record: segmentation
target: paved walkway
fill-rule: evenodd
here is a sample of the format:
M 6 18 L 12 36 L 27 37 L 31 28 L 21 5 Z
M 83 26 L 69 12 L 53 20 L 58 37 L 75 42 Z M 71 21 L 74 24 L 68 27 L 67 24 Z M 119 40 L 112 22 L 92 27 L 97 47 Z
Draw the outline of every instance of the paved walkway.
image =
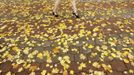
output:
M 134 75 L 134 13 L 134 1 L 120 1 L 116 2 L 112 1 L 112 2 L 107 1 L 99 2 L 78 2 L 78 8 L 81 18 L 77 19 L 71 14 L 71 8 L 69 5 L 69 0 L 61 4 L 59 15 L 61 15 L 56 19 L 51 13 L 53 4 L 52 0 L 48 1 L 48 0 L 38 0 L 33 1 L 27 0 L 4 0 L 0 2 L 0 60 L 0 75 Z

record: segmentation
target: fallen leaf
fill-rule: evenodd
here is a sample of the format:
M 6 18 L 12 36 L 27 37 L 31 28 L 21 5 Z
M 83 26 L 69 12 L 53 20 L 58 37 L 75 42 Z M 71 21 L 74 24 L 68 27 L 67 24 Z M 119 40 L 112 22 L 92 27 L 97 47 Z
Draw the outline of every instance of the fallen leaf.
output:
M 38 53 L 37 56 L 38 58 L 43 59 L 43 54 L 42 53 Z

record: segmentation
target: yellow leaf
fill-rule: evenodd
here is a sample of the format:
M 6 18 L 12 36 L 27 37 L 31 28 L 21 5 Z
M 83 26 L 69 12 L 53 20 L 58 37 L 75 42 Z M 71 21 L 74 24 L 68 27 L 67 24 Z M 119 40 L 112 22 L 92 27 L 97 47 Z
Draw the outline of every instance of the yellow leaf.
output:
M 20 65 L 17 64 L 13 64 L 13 68 L 16 68 Z
M 63 67 L 65 68 L 63 69 L 68 69 L 69 67 L 69 65 L 64 63 Z
M 88 48 L 92 49 L 90 48 L 94 48 L 94 46 L 90 44 L 88 47 Z
M 130 69 L 129 68 L 129 73 L 134 73 L 134 70 Z
M 70 61 L 70 57 L 68 56 L 64 56 L 63 59 L 68 63 L 72 62 Z
M 131 60 L 134 60 L 134 56 L 132 54 L 128 54 L 128 58 Z
M 32 72 L 28 75 L 35 75 L 35 72 Z
M 5 74 L 7 75 L 11 75 L 11 72 L 10 71 Z
M 52 62 L 51 57 L 49 55 L 47 58 L 47 62 L 50 63 Z
M 11 54 L 7 54 L 8 59 L 13 59 L 14 58 Z
M 22 51 L 26 54 L 28 54 L 30 49 L 27 47 Z
M 81 63 L 79 67 L 77 68 L 80 70 L 81 70 L 86 67 L 86 64 L 85 63 Z
M 116 57 L 116 54 L 112 53 L 111 52 L 112 57 Z
M 128 55 L 130 53 L 128 51 L 124 51 L 126 52 L 122 53 L 123 58 L 124 57 Z
M 102 23 L 101 26 L 104 27 L 108 24 Z
M 24 69 L 22 67 L 18 69 L 18 72 L 20 72 Z
M 93 33 L 93 36 L 96 37 L 97 35 L 97 33 Z
M 86 56 L 84 54 L 80 54 L 80 59 L 84 60 L 85 58 L 86 60 Z
M 99 31 L 99 27 L 97 27 L 92 30 L 95 32 Z
M 87 31 L 87 35 L 91 35 L 91 31 Z
M 73 75 L 74 75 L 74 71 L 72 70 L 70 70 L 70 74 Z
M 79 33 L 80 38 L 81 37 L 84 36 L 85 30 L 83 29 L 81 29 Z
M 104 69 L 104 70 L 108 70 L 109 72 L 113 72 L 110 65 L 102 64 L 101 64 Z
M 70 23 L 74 23 L 73 22 L 71 19 L 67 21 Z
M 92 65 L 96 68 L 100 68 L 100 66 L 98 62 L 94 62 Z
M 31 66 L 29 69 L 29 71 L 33 71 L 32 72 L 36 70 L 37 68 L 37 66 Z
M 108 56 L 109 53 L 106 51 L 102 53 L 106 56 Z
M 65 23 L 60 23 L 58 28 L 61 29 L 66 29 L 66 27 L 67 27 Z
M 102 49 L 106 50 L 108 47 L 106 45 L 102 45 Z
M 17 47 L 13 47 L 12 50 L 16 52 L 19 52 L 21 50 Z
M 61 50 L 57 47 L 56 46 L 53 50 L 54 53 L 59 53 L 59 50 Z
M 127 59 L 123 59 L 125 63 L 129 63 L 129 60 Z
M 59 69 L 55 68 L 53 68 L 52 71 L 52 73 L 58 73 L 59 71 Z
M 103 71 L 96 71 L 95 70 L 94 75 L 105 75 Z
M 46 75 L 46 72 L 48 71 L 44 70 L 41 72 L 41 75 Z
M 43 54 L 42 53 L 38 53 L 37 56 L 38 58 L 43 59 Z
M 68 74 L 67 70 L 64 70 L 63 73 L 63 75 L 68 75 Z

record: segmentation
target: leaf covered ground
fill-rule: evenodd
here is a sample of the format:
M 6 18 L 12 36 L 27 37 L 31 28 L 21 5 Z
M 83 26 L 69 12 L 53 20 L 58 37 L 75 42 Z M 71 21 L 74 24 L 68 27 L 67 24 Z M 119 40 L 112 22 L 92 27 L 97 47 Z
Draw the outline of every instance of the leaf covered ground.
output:
M 71 13 L 72 13 L 69 0 L 62 1 L 59 11 L 59 18 L 52 16 L 52 9 L 54 5 L 54 0 L 4 0 L 0 2 L 0 75 L 134 75 L 134 13 L 134 0 L 123 0 L 125 1 L 119 0 L 107 1 L 103 0 L 98 2 L 90 1 L 86 2 L 78 1 L 78 5 L 77 5 L 80 16 L 78 19 L 74 17 Z

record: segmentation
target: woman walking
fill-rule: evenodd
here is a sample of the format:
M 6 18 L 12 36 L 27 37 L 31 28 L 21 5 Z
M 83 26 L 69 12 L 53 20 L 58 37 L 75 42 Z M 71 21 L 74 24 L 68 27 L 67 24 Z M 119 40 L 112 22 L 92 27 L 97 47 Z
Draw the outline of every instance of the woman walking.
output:
M 72 14 L 77 18 L 79 18 L 79 16 L 77 12 L 76 4 L 76 0 L 71 0 L 71 1 L 73 12 Z M 52 14 L 56 17 L 58 17 L 57 10 L 58 12 L 59 3 L 60 5 L 61 0 L 56 0 L 55 3 L 54 10 L 53 8 L 53 13 Z

